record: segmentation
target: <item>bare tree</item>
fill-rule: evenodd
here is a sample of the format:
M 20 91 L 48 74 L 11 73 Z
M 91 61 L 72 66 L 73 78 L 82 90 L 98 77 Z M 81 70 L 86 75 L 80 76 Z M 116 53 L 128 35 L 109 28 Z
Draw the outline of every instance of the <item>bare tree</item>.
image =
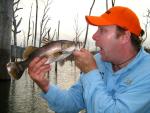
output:
M 112 7 L 116 6 L 115 5 L 116 0 L 112 0 Z
M 74 20 L 75 24 L 74 24 L 75 38 L 74 37 L 75 42 L 80 44 L 79 38 L 82 34 L 84 30 L 82 30 L 79 28 L 78 21 L 78 14 L 77 16 Z M 80 45 L 79 44 L 79 46 L 80 46 Z
M 43 37 L 44 38 L 40 41 L 45 44 L 46 44 L 54 40 L 54 39 L 56 35 L 56 28 L 54 31 L 51 37 L 50 30 L 51 32 L 51 26 L 48 30 L 47 35 L 49 36 L 45 37 L 47 36 Z M 47 37 L 48 37 L 48 38 L 47 39 Z
M 33 3 L 31 6 L 31 8 L 29 18 L 28 23 L 28 27 L 27 40 L 27 47 L 28 45 L 29 39 L 31 35 L 30 31 L 31 33 L 31 17 L 32 11 L 32 7 Z
M 26 38 L 25 31 L 23 31 L 23 38 L 24 40 L 22 45 L 23 45 L 24 48 L 26 45 Z
M 74 25 L 75 36 L 75 40 L 76 42 L 79 41 L 79 38 L 83 31 L 81 33 L 80 31 L 78 23 L 78 14 L 77 16 L 74 20 L 75 24 Z
M 34 24 L 35 26 L 34 21 L 32 21 L 32 42 L 31 42 L 33 46 L 34 44 L 34 28 L 35 30 Z
M 83 47 L 85 48 L 88 35 L 89 26 L 88 22 L 87 24 L 86 31 L 84 43 Z M 93 2 L 90 9 L 89 14 L 90 17 L 92 10 L 95 3 L 95 0 L 93 0 Z
M 35 25 L 35 31 L 34 36 L 35 34 L 34 41 L 34 46 L 36 46 L 37 33 L 37 28 L 38 16 L 38 0 L 36 0 L 36 12 Z
M 56 29 L 55 29 L 52 36 L 51 37 L 49 31 L 48 34 L 48 39 L 52 41 L 53 41 L 56 34 Z
M 21 30 L 18 30 L 18 28 L 22 20 L 22 17 L 18 19 L 20 20 L 17 22 L 17 19 L 18 15 L 16 13 L 20 10 L 24 8 L 20 8 L 18 7 L 20 0 L 18 0 L 14 2 L 13 5 L 13 27 L 12 31 L 13 31 L 14 45 L 17 46 L 17 34 L 21 32 Z
M 116 0 L 111 0 L 111 4 L 113 8 L 115 5 Z M 108 0 L 106 0 L 106 12 L 108 10 L 109 6 L 108 7 L 109 3 L 108 5 Z
M 52 0 L 49 4 L 49 0 L 47 0 L 47 2 L 44 9 L 42 19 L 40 25 L 40 35 L 39 44 L 39 48 L 41 46 L 41 42 L 44 37 L 45 39 L 45 37 L 48 33 L 49 31 L 50 33 L 50 29 L 52 28 L 47 29 L 49 30 L 46 29 L 48 23 L 50 19 L 47 14 L 50 8 L 51 7 L 49 7 L 52 2 Z
M 106 12 L 108 9 L 108 0 L 106 0 Z
M 17 53 L 17 47 L 16 49 L 17 43 L 17 34 L 21 32 L 21 30 L 18 30 L 19 25 L 21 24 L 22 18 L 23 17 L 20 17 L 18 22 L 17 19 L 18 21 L 17 16 L 18 18 L 17 12 L 22 9 L 24 8 L 19 8 L 19 6 L 20 0 L 16 0 L 15 2 L 14 0 L 13 7 L 13 23 L 12 28 L 13 26 L 12 30 L 13 34 L 13 39 L 14 43 L 13 41 L 14 49 L 14 54 L 13 52 L 14 56 L 11 56 L 11 60 L 14 61 L 15 61 L 15 57 L 18 55 L 16 55 Z
M 55 62 L 55 72 L 56 78 L 55 82 L 57 85 L 58 72 L 58 65 L 57 64 L 59 63 Z M 57 33 L 56 40 L 59 40 L 60 27 L 60 21 L 58 21 L 58 29 Z
M 145 33 L 145 37 L 143 38 L 142 43 L 144 43 L 147 38 L 148 32 L 148 26 L 150 22 L 150 9 L 147 9 L 147 13 L 144 17 L 146 18 L 146 23 L 144 23 L 145 29 L 144 28 Z

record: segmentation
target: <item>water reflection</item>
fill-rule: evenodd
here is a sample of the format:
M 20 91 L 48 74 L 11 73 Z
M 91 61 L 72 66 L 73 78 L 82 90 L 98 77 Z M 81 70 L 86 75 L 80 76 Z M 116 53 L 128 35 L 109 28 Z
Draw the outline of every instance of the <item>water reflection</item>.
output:
M 2 113 L 43 113 L 55 113 L 49 109 L 47 104 L 46 101 L 41 98 L 39 94 L 40 94 L 41 90 L 39 88 L 29 77 L 27 73 L 28 72 L 25 72 L 21 79 L 16 81 L 14 80 L 9 81 L 11 82 L 4 82 L 0 84 L 0 86 L 4 86 L 2 87 L 0 87 L 1 93 L 2 91 L 4 92 L 0 94 L 1 99 L 0 102 L 2 105 L 0 106 L 1 108 Z M 78 79 L 79 71 L 76 67 L 75 69 L 74 63 L 68 62 L 66 62 L 64 66 L 59 66 L 58 64 L 58 71 L 57 80 L 58 86 L 59 86 L 64 89 L 68 88 L 71 84 L 72 84 Z M 54 65 L 50 73 L 49 80 L 53 83 L 57 82 L 56 81 L 56 78 L 54 70 Z

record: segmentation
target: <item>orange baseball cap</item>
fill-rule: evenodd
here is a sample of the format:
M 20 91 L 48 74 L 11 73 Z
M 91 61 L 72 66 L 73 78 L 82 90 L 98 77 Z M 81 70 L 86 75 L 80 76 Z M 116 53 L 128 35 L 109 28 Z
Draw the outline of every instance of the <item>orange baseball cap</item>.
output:
M 136 14 L 130 9 L 126 7 L 120 6 L 117 6 L 113 7 L 108 10 L 103 14 L 99 16 L 86 16 L 86 21 L 90 24 L 96 26 L 111 25 L 117 25 L 128 30 L 132 33 L 136 35 L 136 36 L 140 36 L 142 29 L 140 25 L 139 19 L 138 18 Z

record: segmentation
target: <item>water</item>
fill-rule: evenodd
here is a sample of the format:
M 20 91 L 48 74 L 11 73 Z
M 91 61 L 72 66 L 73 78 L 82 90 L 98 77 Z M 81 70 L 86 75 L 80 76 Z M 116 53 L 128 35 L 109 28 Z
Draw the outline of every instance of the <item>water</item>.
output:
M 10 82 L 6 81 L 0 82 L 0 113 L 55 113 L 49 109 L 46 101 L 41 98 L 40 95 L 41 91 L 37 85 L 31 80 L 26 71 L 20 80 L 14 81 L 16 80 L 11 80 Z M 68 88 L 78 79 L 79 75 L 79 71 L 76 67 L 75 69 L 74 63 L 68 62 L 66 62 L 64 66 L 62 66 L 58 65 L 57 83 L 60 88 L 64 89 Z M 54 70 L 55 65 L 54 67 L 53 65 L 52 70 L 50 73 L 49 79 L 51 83 L 55 84 L 56 82 L 56 78 Z

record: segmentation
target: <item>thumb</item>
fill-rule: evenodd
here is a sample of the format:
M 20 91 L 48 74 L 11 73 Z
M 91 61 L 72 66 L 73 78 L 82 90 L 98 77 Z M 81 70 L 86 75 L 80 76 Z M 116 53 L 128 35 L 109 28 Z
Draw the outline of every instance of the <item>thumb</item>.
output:
M 75 50 L 73 53 L 74 56 L 79 56 L 80 52 L 79 50 Z

